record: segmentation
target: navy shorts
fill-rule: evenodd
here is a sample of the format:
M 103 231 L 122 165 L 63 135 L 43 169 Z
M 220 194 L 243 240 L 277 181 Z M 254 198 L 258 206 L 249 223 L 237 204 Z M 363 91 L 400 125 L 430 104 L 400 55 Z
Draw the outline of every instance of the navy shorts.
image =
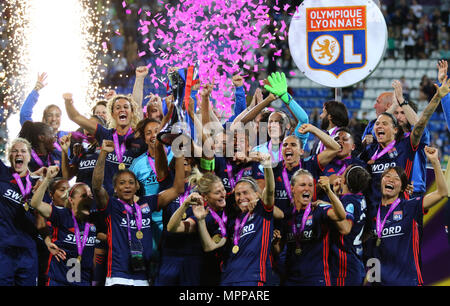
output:
M 160 267 L 155 282 L 155 286 L 199 286 L 201 279 L 202 256 L 178 256 L 166 255 L 161 257 Z

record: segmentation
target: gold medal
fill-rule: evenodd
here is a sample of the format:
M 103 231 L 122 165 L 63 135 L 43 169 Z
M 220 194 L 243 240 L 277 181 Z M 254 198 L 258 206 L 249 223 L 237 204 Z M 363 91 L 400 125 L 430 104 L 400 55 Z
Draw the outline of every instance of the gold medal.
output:
M 125 170 L 125 168 L 126 168 L 124 163 L 120 163 L 118 167 L 119 170 Z
M 221 241 L 222 237 L 220 234 L 217 234 L 213 236 L 213 240 L 215 243 L 219 243 Z
M 141 232 L 140 230 L 136 232 L 136 236 L 138 240 L 139 238 L 139 240 L 143 238 L 143 235 L 142 230 Z
M 26 212 L 27 211 L 29 210 L 29 206 L 27 202 L 25 202 L 23 206 Z
M 381 238 L 377 238 L 376 245 L 378 248 L 381 244 Z
M 302 252 L 301 248 L 297 247 L 295 250 L 295 254 L 298 255 L 300 255 Z
M 183 220 L 187 218 L 187 214 L 185 212 L 182 216 L 182 218 Z
M 80 264 L 81 262 L 81 260 L 82 258 L 80 254 L 77 258 L 77 260 Z
M 239 250 L 239 249 L 238 245 L 235 245 L 232 249 L 233 254 L 237 254 Z

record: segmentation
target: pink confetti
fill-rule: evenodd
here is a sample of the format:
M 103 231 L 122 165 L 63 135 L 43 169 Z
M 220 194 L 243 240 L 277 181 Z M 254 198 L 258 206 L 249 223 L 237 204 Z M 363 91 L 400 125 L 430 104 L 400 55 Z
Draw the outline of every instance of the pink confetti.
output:
M 129 9 L 127 9 L 126 12 L 127 15 L 130 15 L 131 14 L 131 10 Z
M 145 53 L 147 52 L 143 51 L 137 54 L 139 55 L 137 56 L 141 57 L 147 54 Z
M 122 2 L 122 6 L 124 9 L 127 5 L 125 1 Z
M 294 71 L 290 71 L 289 74 L 292 76 L 296 76 L 296 73 Z
M 280 8 L 279 7 L 275 5 L 274 7 L 273 5 L 273 9 L 277 11 L 280 11 Z
M 104 42 L 103 41 L 102 46 L 104 50 L 108 49 L 107 44 L 108 43 Z

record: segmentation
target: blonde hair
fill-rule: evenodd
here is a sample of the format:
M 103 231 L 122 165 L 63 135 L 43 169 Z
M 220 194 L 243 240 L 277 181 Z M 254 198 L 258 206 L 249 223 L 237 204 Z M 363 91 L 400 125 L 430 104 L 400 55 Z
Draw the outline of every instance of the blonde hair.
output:
M 88 185 L 86 184 L 81 182 L 77 182 L 79 183 L 76 183 L 67 190 L 66 191 L 62 197 L 62 201 L 63 200 L 65 204 L 64 207 L 70 209 L 72 209 L 72 205 L 69 200 L 69 198 L 73 198 L 75 191 L 78 187 L 86 185 L 87 187 Z
M 211 190 L 213 184 L 219 182 L 221 183 L 221 179 L 217 176 L 214 174 L 209 172 L 205 173 L 201 173 L 199 169 L 195 166 L 192 170 L 192 174 L 189 176 L 188 180 L 190 185 L 196 188 L 199 193 L 203 195 L 208 194 Z
M 139 108 L 137 104 L 133 99 L 131 95 L 115 95 L 108 101 L 107 105 L 108 127 L 111 128 L 116 128 L 116 123 L 112 116 L 113 110 L 113 108 L 115 104 L 119 99 L 123 99 L 127 100 L 130 104 L 132 114 L 131 125 L 131 126 L 134 130 L 138 124 L 140 120 L 141 114 L 138 113 Z
M 21 137 L 17 137 L 11 142 L 8 148 L 7 154 L 9 162 L 12 164 L 11 157 L 11 153 L 12 155 L 11 149 L 18 143 L 23 143 L 25 144 L 30 155 L 31 155 L 32 147 L 30 142 L 26 139 Z
M 303 169 L 298 169 L 293 175 L 290 182 L 292 187 L 293 186 L 296 184 L 297 177 L 305 175 L 309 176 L 314 179 L 313 175 L 307 170 Z

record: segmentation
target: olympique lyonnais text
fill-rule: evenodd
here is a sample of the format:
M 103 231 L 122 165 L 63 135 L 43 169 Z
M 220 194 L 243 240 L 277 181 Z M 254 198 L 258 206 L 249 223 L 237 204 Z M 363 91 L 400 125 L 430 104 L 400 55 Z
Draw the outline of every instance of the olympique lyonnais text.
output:
M 318 8 L 306 8 L 307 16 L 307 31 L 313 31 L 338 30 L 351 30 L 366 29 L 366 6 L 353 6 L 351 7 Z

